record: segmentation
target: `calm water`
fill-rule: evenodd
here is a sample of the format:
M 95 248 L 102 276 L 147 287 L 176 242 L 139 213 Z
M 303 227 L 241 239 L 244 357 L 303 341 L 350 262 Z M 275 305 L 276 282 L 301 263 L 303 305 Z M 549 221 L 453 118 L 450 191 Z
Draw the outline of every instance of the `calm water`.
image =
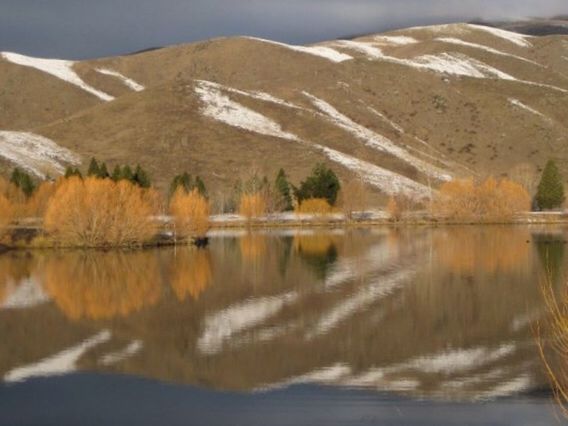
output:
M 12 252 L 0 257 L 0 425 L 40 424 L 227 425 L 331 425 L 340 424 L 435 425 L 448 424 L 535 425 L 564 424 L 557 416 L 535 344 L 535 324 L 547 316 L 539 287 L 545 265 L 550 270 L 558 290 L 564 285 L 566 229 L 558 227 L 448 227 L 400 230 L 384 229 L 215 233 L 207 249 L 183 247 L 131 252 L 122 251 Z

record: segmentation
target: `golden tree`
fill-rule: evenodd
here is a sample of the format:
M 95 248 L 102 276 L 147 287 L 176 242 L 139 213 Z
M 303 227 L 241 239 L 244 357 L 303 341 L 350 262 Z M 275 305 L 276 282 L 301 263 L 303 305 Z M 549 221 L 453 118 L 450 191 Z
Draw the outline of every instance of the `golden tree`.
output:
M 299 214 L 308 214 L 312 215 L 321 216 L 328 215 L 332 213 L 332 207 L 326 199 L 322 198 L 312 198 L 301 201 L 295 211 Z
M 92 246 L 115 246 L 139 244 L 149 240 L 156 232 L 156 225 L 150 217 L 156 212 L 156 195 L 153 190 L 142 188 L 124 180 L 116 183 L 109 179 L 88 178 L 84 180 L 73 177 L 64 181 L 57 189 L 48 204 L 44 219 L 44 226 L 47 231 L 54 234 L 60 243 L 71 245 Z
M 181 187 L 176 190 L 170 202 L 170 212 L 174 217 L 176 228 L 176 232 L 183 237 L 204 237 L 210 227 L 209 216 L 210 209 L 208 200 L 196 189 L 187 192 Z
M 9 225 L 12 221 L 14 217 L 15 209 L 13 205 L 8 198 L 0 194 L 0 238 L 2 238 L 6 232 Z
M 239 206 L 239 214 L 243 216 L 248 220 L 260 217 L 266 214 L 267 208 L 267 202 L 265 196 L 259 192 L 255 192 L 257 193 L 244 194 L 241 196 Z

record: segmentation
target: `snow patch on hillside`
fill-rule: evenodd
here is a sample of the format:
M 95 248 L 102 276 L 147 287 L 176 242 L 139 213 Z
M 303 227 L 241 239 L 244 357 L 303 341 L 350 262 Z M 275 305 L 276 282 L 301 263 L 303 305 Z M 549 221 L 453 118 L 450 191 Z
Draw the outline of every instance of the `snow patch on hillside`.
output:
M 417 57 L 412 60 L 398 59 L 393 61 L 418 68 L 426 69 L 440 73 L 460 76 L 464 76 L 476 78 L 496 78 L 508 80 L 516 80 L 514 77 L 488 65 L 482 62 L 464 55 L 456 53 L 443 53 L 436 55 L 425 55 Z
M 372 131 L 361 125 L 356 123 L 348 117 L 342 114 L 331 105 L 321 99 L 314 96 L 307 92 L 303 92 L 319 110 L 323 112 L 326 119 L 334 124 L 350 133 L 366 145 L 380 151 L 388 153 L 413 166 L 420 171 L 437 179 L 444 180 L 451 180 L 451 175 L 444 171 L 415 157 L 403 148 L 397 145 L 387 138 Z
M 0 131 L 0 156 L 9 161 L 43 179 L 49 172 L 62 174 L 64 171 L 65 164 L 80 164 L 80 158 L 68 149 L 61 147 L 51 140 L 42 136 L 27 132 L 7 131 Z
M 291 45 L 283 43 L 265 39 L 253 37 L 246 37 L 246 38 L 283 47 L 295 51 L 321 57 L 336 63 L 352 60 L 353 58 L 352 56 L 339 52 L 331 48 L 324 46 L 305 46 Z
M 74 61 L 51 59 L 35 58 L 9 52 L 1 52 L 0 57 L 12 63 L 23 66 L 34 68 L 51 75 L 76 86 L 96 96 L 104 101 L 112 101 L 114 97 L 96 89 L 83 81 L 73 69 Z
M 527 39 L 532 37 L 527 35 L 526 35 L 508 31 L 492 27 L 484 26 L 483 25 L 467 24 L 470 28 L 487 32 L 497 37 L 508 41 L 518 46 L 523 47 L 531 47 L 532 45 Z
M 536 62 L 520 56 L 508 53 L 489 47 L 480 44 L 464 41 L 460 39 L 456 38 L 448 37 L 441 37 L 434 40 L 450 44 L 463 46 L 477 49 L 485 51 L 496 55 L 514 58 L 522 61 L 536 65 L 543 68 L 544 66 Z
M 511 104 L 523 110 L 538 116 L 545 119 L 549 121 L 550 119 L 545 115 L 518 100 L 513 98 L 509 98 L 508 100 L 510 104 Z
M 119 79 L 128 87 L 134 91 L 142 91 L 146 88 L 144 86 L 118 72 L 109 69 L 99 68 L 95 70 L 103 75 L 107 75 L 115 77 Z
M 292 133 L 285 132 L 279 124 L 269 118 L 246 107 L 232 100 L 227 96 L 223 94 L 220 86 L 216 84 L 205 81 L 198 81 L 195 90 L 205 105 L 201 110 L 204 115 L 215 120 L 223 122 L 229 125 L 253 132 L 265 135 L 295 141 L 299 139 Z
M 350 48 L 353 50 L 360 52 L 366 55 L 370 59 L 380 59 L 385 57 L 384 53 L 379 48 L 375 47 L 368 43 L 348 40 L 341 40 L 333 43 L 339 46 Z
M 396 45 L 400 46 L 414 44 L 418 43 L 418 40 L 412 37 L 406 36 L 376 36 L 372 38 L 376 43 L 391 45 Z

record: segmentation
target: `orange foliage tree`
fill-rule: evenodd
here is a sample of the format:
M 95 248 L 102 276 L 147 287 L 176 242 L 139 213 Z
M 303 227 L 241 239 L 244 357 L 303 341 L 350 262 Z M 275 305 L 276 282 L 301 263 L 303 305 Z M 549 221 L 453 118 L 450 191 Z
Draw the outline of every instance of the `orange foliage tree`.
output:
M 322 198 L 312 198 L 301 201 L 295 211 L 300 214 L 310 214 L 323 216 L 332 213 L 332 207 L 326 199 Z
M 244 194 L 241 196 L 239 206 L 239 214 L 243 216 L 248 220 L 262 216 L 266 213 L 267 209 L 267 202 L 265 198 L 261 192 L 255 192 L 257 193 Z
M 15 209 L 13 205 L 10 200 L 6 197 L 0 193 L 0 238 L 2 238 L 6 232 L 9 224 L 11 223 L 14 217 Z
M 522 185 L 508 179 L 496 180 L 493 176 L 480 183 L 476 183 L 472 178 L 453 180 L 442 185 L 434 201 L 433 209 L 434 213 L 452 220 L 489 221 L 510 220 L 516 213 L 529 210 L 530 206 L 530 196 Z
M 58 187 L 48 204 L 44 219 L 44 226 L 47 232 L 53 233 L 60 243 L 71 245 L 90 246 L 115 246 L 141 244 L 156 234 L 156 225 L 151 219 L 151 215 L 155 213 L 157 208 L 156 193 L 150 189 L 144 189 L 125 181 L 114 182 L 108 179 L 88 178 L 84 180 L 73 177 L 63 181 Z
M 175 192 L 170 202 L 170 212 L 174 217 L 176 228 L 176 232 L 183 237 L 204 237 L 210 227 L 209 218 L 209 214 L 210 210 L 209 203 L 205 197 L 196 189 L 186 192 L 181 186 Z

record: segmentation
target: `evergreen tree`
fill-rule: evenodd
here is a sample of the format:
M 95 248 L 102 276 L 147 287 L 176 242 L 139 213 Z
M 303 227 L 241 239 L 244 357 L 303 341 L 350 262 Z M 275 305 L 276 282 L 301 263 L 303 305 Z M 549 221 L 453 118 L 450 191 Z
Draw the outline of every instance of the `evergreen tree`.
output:
M 100 164 L 98 173 L 96 176 L 101 179 L 106 179 L 110 177 L 109 173 L 107 169 L 106 162 L 105 164 L 104 162 Z
M 119 182 L 117 181 L 121 180 L 122 174 L 121 167 L 118 165 L 116 165 L 113 170 L 112 174 L 111 175 L 111 179 L 115 182 Z
M 281 198 L 281 206 L 283 211 L 288 211 L 293 209 L 291 192 L 291 188 L 285 171 L 281 168 L 278 173 L 275 182 L 275 187 L 278 194 Z
M 546 165 L 539 183 L 536 196 L 536 201 L 540 209 L 551 209 L 559 207 L 562 205 L 565 199 L 563 182 L 559 171 L 554 161 L 553 160 L 549 160 Z
M 75 176 L 81 178 L 82 178 L 82 175 L 78 168 L 74 168 L 70 166 L 68 166 L 65 171 L 64 177 L 67 178 L 69 178 Z
M 192 177 L 186 171 L 182 174 L 176 175 L 173 179 L 171 183 L 169 193 L 171 197 L 179 187 L 184 189 L 186 193 L 190 191 L 192 186 Z
M 87 176 L 92 177 L 98 177 L 100 173 L 100 169 L 97 160 L 93 157 L 90 162 L 87 173 Z
M 143 188 L 150 188 L 151 184 L 150 178 L 149 178 L 148 174 L 144 171 L 140 165 L 137 165 L 136 169 L 135 170 L 133 178 L 133 182 Z
M 205 185 L 203 180 L 198 176 L 196 176 L 195 181 L 193 186 L 194 186 L 202 196 L 207 197 L 207 193 Z
M 133 182 L 133 173 L 129 165 L 124 165 L 122 168 L 121 172 L 121 176 L 119 180 L 127 180 L 131 182 Z
M 32 195 L 36 188 L 36 186 L 31 176 L 27 173 L 18 168 L 15 168 L 12 173 L 10 180 L 10 182 L 18 188 L 28 197 Z
M 333 206 L 336 202 L 338 193 L 341 187 L 339 180 L 334 172 L 324 164 L 322 163 L 316 165 L 312 171 L 312 173 L 306 180 L 301 183 L 299 188 L 293 188 L 299 201 L 311 198 L 324 198 Z

